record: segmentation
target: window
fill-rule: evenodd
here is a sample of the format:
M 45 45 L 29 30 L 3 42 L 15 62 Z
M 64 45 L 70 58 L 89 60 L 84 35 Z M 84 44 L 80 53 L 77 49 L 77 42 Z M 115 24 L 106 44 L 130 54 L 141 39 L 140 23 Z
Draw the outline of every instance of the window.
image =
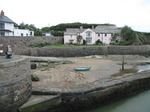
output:
M 32 32 L 30 32 L 30 36 L 32 36 Z
M 97 35 L 100 37 L 100 34 Z
M 4 32 L 0 32 L 0 36 L 5 36 L 5 33 Z
M 107 36 L 107 34 L 104 35 Z
M 21 33 L 21 36 L 23 36 L 23 33 Z
M 86 42 L 87 44 L 92 43 L 92 38 L 86 38 Z
M 86 37 L 91 37 L 91 32 L 86 32 Z
M 0 29 L 4 29 L 5 27 L 4 28 L 4 23 L 0 23 Z
M 87 44 L 91 44 L 92 42 L 92 32 L 88 31 L 87 33 L 86 31 L 86 42 Z
M 69 42 L 73 42 L 75 40 L 71 39 L 70 38 Z

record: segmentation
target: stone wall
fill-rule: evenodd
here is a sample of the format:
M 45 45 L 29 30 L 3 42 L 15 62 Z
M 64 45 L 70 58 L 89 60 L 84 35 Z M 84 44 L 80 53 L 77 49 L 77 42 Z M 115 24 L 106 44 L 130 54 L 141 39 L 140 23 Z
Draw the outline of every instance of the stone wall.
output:
M 144 72 L 138 73 L 131 75 L 121 77 L 117 77 L 108 83 L 104 85 L 99 85 L 99 87 L 94 88 L 90 88 L 90 89 L 86 91 L 72 92 L 65 93 L 61 93 L 62 101 L 62 103 L 51 109 L 48 111 L 55 112 L 61 112 L 59 111 L 68 112 L 73 112 L 90 109 L 97 106 L 99 107 L 108 103 L 114 102 L 115 101 L 140 92 L 146 90 L 150 88 L 150 71 L 146 71 Z M 93 84 L 96 84 L 98 82 L 93 82 Z
M 21 105 L 26 102 L 31 95 L 32 91 L 31 84 L 32 83 L 31 80 L 30 61 L 27 59 L 19 58 L 18 56 L 18 58 L 13 60 L 9 59 L 10 60 L 4 59 L 8 61 L 1 63 L 0 64 L 0 112 L 9 112 L 17 110 L 17 108 Z
M 92 47 L 67 47 L 51 48 L 35 48 L 23 47 L 15 48 L 15 53 L 21 55 L 25 55 L 38 56 L 42 56 L 59 57 L 77 57 L 93 55 L 125 55 L 123 54 L 130 55 L 149 55 L 150 53 L 150 45 L 141 45 L 137 46 L 108 46 Z
M 37 37 L 21 37 L 7 36 L 2 37 L 4 36 L 0 36 L 0 44 L 4 44 L 5 48 L 7 45 L 12 45 L 13 49 L 15 47 L 19 48 L 18 47 L 30 46 L 31 45 L 43 43 L 50 43 L 55 44 L 64 42 L 63 41 L 63 37 L 39 37 L 41 36 Z

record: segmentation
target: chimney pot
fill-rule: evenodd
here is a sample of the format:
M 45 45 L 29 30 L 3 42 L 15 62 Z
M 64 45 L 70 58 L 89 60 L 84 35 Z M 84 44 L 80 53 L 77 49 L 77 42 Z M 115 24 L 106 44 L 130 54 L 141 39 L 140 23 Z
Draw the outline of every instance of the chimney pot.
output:
M 1 14 L 1 16 L 4 16 L 4 11 L 2 9 Z
M 80 26 L 80 29 L 83 29 L 83 26 Z
M 94 29 L 94 26 L 92 26 L 92 29 Z

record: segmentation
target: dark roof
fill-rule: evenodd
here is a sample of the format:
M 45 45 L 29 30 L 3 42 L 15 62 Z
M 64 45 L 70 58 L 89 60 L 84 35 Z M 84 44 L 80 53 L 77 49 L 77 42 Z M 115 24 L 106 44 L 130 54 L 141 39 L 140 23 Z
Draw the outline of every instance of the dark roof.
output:
M 116 27 L 115 25 L 100 25 L 102 26 L 98 26 L 94 29 L 90 29 L 96 33 L 120 33 L 121 31 L 121 29 Z M 64 35 L 76 35 L 76 34 L 84 32 L 84 31 L 88 29 L 73 28 L 68 28 L 67 28 L 65 33 L 64 31 Z
M 11 19 L 6 16 L 1 16 L 0 14 L 0 22 L 7 23 L 14 23 L 15 25 L 15 22 L 11 20 Z
M 13 32 L 10 30 L 4 29 L 0 29 L 0 32 Z

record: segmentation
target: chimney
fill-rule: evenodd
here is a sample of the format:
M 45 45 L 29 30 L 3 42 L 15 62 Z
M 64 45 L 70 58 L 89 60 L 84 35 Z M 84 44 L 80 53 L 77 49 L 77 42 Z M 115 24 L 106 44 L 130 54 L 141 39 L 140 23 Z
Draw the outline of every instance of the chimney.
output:
M 1 14 L 1 16 L 4 16 L 4 11 L 2 9 Z
M 80 26 L 80 29 L 83 29 L 83 26 Z
M 94 29 L 94 26 L 92 26 L 92 29 Z

